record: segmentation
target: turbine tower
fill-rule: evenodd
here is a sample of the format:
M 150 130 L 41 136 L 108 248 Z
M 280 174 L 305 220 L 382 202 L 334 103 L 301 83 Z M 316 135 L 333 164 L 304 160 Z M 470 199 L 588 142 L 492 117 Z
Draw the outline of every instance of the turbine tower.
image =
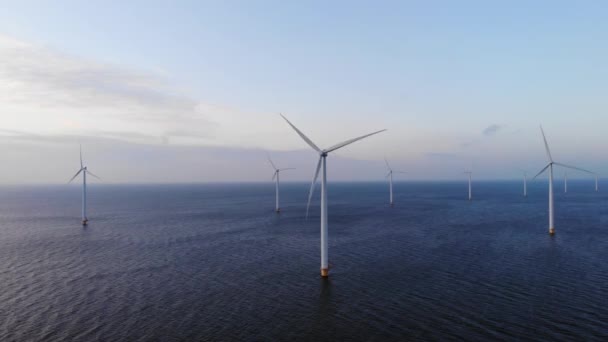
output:
M 523 193 L 524 197 L 527 197 L 527 171 L 523 171 Z
M 268 156 L 268 160 L 271 166 L 274 170 L 275 171 L 273 175 L 272 180 L 275 180 L 275 185 L 276 201 L 275 211 L 280 214 L 279 195 L 279 177 L 280 171 L 291 170 L 295 169 L 293 168 L 282 168 L 280 169 L 275 166 L 270 157 L 271 156 Z
M 88 219 L 86 215 L 87 203 L 87 186 L 86 179 L 87 173 L 100 180 L 102 179 L 100 178 L 88 170 L 86 166 L 84 166 L 82 156 L 82 149 L 80 145 L 80 168 L 78 172 L 69 180 L 68 184 L 72 182 L 81 172 L 83 180 L 82 193 L 82 226 L 86 226 L 88 222 Z
M 472 199 L 472 171 L 465 171 L 464 173 L 468 175 L 468 200 L 471 201 Z
M 328 263 L 328 223 L 327 200 L 326 158 L 329 153 L 355 142 L 375 134 L 385 131 L 385 129 L 344 141 L 325 149 L 321 149 L 316 145 L 284 116 L 280 114 L 283 118 L 296 132 L 309 146 L 319 153 L 319 158 L 309 192 L 306 215 L 308 217 L 309 208 L 317 179 L 318 179 L 319 173 L 322 169 L 321 188 L 321 214 L 320 223 L 321 227 L 320 231 L 321 239 L 321 276 L 326 278 L 329 274 Z
M 555 165 L 576 170 L 582 171 L 588 173 L 593 174 L 591 171 L 568 165 L 557 162 L 555 162 L 552 158 L 548 144 L 542 126 L 540 128 L 549 162 L 533 179 L 535 179 L 549 168 L 549 226 L 549 234 L 553 235 L 555 233 L 554 220 L 554 207 L 553 184 L 553 166 Z
M 568 187 L 568 176 L 566 171 L 564 174 L 564 193 L 567 193 Z
M 597 192 L 599 191 L 598 186 L 598 175 L 596 174 L 594 174 L 595 178 L 595 191 Z
M 394 205 L 393 196 L 393 172 L 405 174 L 407 172 L 397 171 L 393 171 L 385 157 L 385 161 L 388 171 L 388 172 L 386 176 L 389 180 L 389 195 L 390 205 L 392 206 Z

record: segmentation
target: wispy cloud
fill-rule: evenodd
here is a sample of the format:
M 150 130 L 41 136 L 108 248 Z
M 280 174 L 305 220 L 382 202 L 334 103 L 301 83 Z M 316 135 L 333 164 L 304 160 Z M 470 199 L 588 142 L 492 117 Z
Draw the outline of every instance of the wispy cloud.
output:
M 205 94 L 197 94 L 188 90 L 188 84 L 177 84 L 172 81 L 170 73 L 139 69 L 128 66 L 102 62 L 92 57 L 81 57 L 64 53 L 59 49 L 29 43 L 0 34 L 0 110 L 3 128 L 21 131 L 32 135 L 15 137 L 33 140 L 36 135 L 47 136 L 90 136 L 132 142 L 139 144 L 217 146 L 248 148 L 262 148 L 287 150 L 300 147 L 302 143 L 275 112 L 257 112 L 248 108 L 244 109 L 221 103 L 211 103 L 212 99 L 201 101 Z M 349 125 L 340 127 L 340 131 L 347 137 L 358 134 L 359 130 Z M 336 133 L 332 125 L 320 128 L 321 134 Z
M 453 153 L 435 152 L 429 152 L 424 154 L 424 156 L 428 158 L 445 159 L 452 159 L 457 157 L 457 155 Z
M 0 140 L 6 142 L 18 142 L 41 143 L 64 144 L 71 144 L 75 145 L 81 143 L 102 143 L 126 141 L 133 143 L 148 143 L 152 140 L 160 141 L 158 137 L 142 135 L 137 133 L 119 132 L 106 132 L 96 131 L 81 135 L 77 134 L 39 134 L 21 131 L 0 129 Z
M 165 76 L 149 72 L 143 72 L 114 65 L 97 62 L 60 53 L 50 49 L 26 43 L 0 35 L 0 109 L 10 117 L 2 124 L 6 127 L 31 127 L 33 133 L 40 131 L 60 132 L 75 131 L 108 135 L 121 139 L 134 140 L 156 136 L 156 141 L 161 141 L 162 137 L 174 135 L 185 138 L 184 131 L 189 131 L 188 137 L 211 137 L 216 126 L 207 116 L 208 106 L 178 91 Z
M 487 127 L 482 131 L 483 135 L 488 136 L 493 136 L 497 134 L 498 132 L 504 128 L 504 126 L 496 124 L 493 124 Z

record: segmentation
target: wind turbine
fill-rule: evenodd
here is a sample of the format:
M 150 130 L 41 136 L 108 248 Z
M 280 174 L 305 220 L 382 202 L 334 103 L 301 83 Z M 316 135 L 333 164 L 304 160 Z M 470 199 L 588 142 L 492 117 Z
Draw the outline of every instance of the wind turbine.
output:
M 594 174 L 595 178 L 595 191 L 597 192 L 599 191 L 598 186 L 598 175 L 596 174 Z
M 280 212 L 279 199 L 279 177 L 280 171 L 291 170 L 295 169 L 293 168 L 282 168 L 280 169 L 275 166 L 270 157 L 271 156 L 268 156 L 268 160 L 271 166 L 274 170 L 275 171 L 273 175 L 272 179 L 275 180 L 276 203 L 275 211 L 278 213 Z
M 468 174 L 468 200 L 471 201 L 472 199 L 472 171 L 466 171 L 463 173 Z
M 321 227 L 320 231 L 321 239 L 321 276 L 326 278 L 329 274 L 328 265 L 328 223 L 327 200 L 326 160 L 327 155 L 331 152 L 372 135 L 385 131 L 385 129 L 344 141 L 325 149 L 321 149 L 316 145 L 284 116 L 280 114 L 283 118 L 296 132 L 309 146 L 319 153 L 319 158 L 309 192 L 306 216 L 308 217 L 309 208 L 316 182 L 318 178 L 320 170 L 322 169 L 321 188 L 321 204 L 320 202 L 321 212 L 320 223 Z
M 385 176 L 389 178 L 389 183 L 390 201 L 390 205 L 393 206 L 394 205 L 393 196 L 393 172 L 405 174 L 407 172 L 397 171 L 393 171 L 388 162 L 385 157 L 385 159 L 384 159 L 389 172 L 387 172 L 389 173 Z
M 553 161 L 547 141 L 542 126 L 540 128 L 549 162 L 533 179 L 535 179 L 549 168 L 549 234 L 553 235 L 555 233 L 554 222 L 554 207 L 553 184 L 553 166 L 556 165 L 560 166 L 593 174 L 592 172 L 587 170 Z
M 86 179 L 87 173 L 94 177 L 100 180 L 102 179 L 100 178 L 88 170 L 86 166 L 84 166 L 82 156 L 82 148 L 80 145 L 80 168 L 76 174 L 69 180 L 68 184 L 72 182 L 78 175 L 82 173 L 83 182 L 82 193 L 82 225 L 84 226 L 88 224 L 88 219 L 86 215 L 87 201 L 87 186 Z
M 527 171 L 523 170 L 522 169 L 523 173 L 523 193 L 524 197 L 527 197 Z

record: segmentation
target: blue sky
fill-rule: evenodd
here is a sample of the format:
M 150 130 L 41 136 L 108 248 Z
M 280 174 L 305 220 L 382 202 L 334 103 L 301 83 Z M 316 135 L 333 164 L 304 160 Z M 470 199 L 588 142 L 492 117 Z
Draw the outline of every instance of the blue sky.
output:
M 8 153 L 30 170 L 33 160 L 50 155 L 67 162 L 78 140 L 92 152 L 90 158 L 115 182 L 146 181 L 230 181 L 267 179 L 264 162 L 242 173 L 227 171 L 245 160 L 252 163 L 267 151 L 281 155 L 286 163 L 303 163 L 301 171 L 294 173 L 293 180 L 309 179 L 314 165 L 314 154 L 304 161 L 307 147 L 276 114 L 282 111 L 321 147 L 378 129 L 389 128 L 388 132 L 340 151 L 336 160 L 346 170 L 334 179 L 377 179 L 384 155 L 410 172 L 411 179 L 462 177 L 459 170 L 473 165 L 480 178 L 517 178 L 516 168 L 537 169 L 546 161 L 537 125 L 543 123 L 556 158 L 604 173 L 608 172 L 608 164 L 600 160 L 608 140 L 603 134 L 608 123 L 606 92 L 608 85 L 607 5 L 603 2 L 519 1 L 499 3 L 483 1 L 397 1 L 375 2 L 215 1 L 139 1 L 121 2 L 99 1 L 23 1 L 3 3 L 0 13 L 0 48 L 6 52 L 0 62 L 0 116 L 5 117 L 4 133 L 0 132 Z M 139 176 L 130 160 L 155 148 L 175 150 L 175 161 L 168 152 L 149 166 L 162 171 Z M 11 171 L 0 171 L 0 182 L 27 182 L 18 166 Z M 41 182 L 63 181 L 63 167 L 54 173 L 30 175 Z M 186 175 L 165 170 L 161 166 L 173 162 L 196 171 Z M 132 154 L 119 160 L 101 158 L 97 153 L 114 150 Z M 348 172 L 347 164 L 366 171 Z M 212 150 L 232 152 L 212 154 Z

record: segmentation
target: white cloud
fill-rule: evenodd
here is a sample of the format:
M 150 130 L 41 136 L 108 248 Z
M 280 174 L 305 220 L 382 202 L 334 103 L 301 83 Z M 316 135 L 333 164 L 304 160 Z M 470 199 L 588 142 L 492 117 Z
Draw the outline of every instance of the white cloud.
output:
M 84 136 L 116 139 L 143 144 L 164 144 L 221 146 L 278 149 L 302 148 L 301 141 L 285 137 L 296 137 L 276 113 L 259 113 L 197 100 L 195 96 L 182 91 L 183 86 L 173 85 L 168 74 L 163 72 L 138 70 L 65 54 L 52 49 L 0 35 L 0 114 L 3 129 L 34 135 L 50 136 L 55 135 Z M 277 145 L 277 140 L 287 142 Z
M 173 85 L 167 73 L 139 70 L 66 54 L 53 49 L 0 35 L 0 114 L 3 128 L 33 134 L 46 135 L 70 135 L 107 137 L 139 143 L 224 146 L 286 150 L 305 146 L 275 112 L 257 113 L 221 104 L 199 101 L 196 97 L 181 90 L 183 86 Z M 317 131 L 309 133 L 314 137 L 329 137 L 318 142 L 332 144 L 339 140 L 365 133 L 369 125 L 352 119 L 349 125 L 333 122 L 331 117 L 324 118 L 327 124 L 319 126 L 316 121 L 303 114 L 288 113 L 290 117 L 302 125 L 304 130 L 315 125 Z M 336 131 L 341 132 L 333 138 Z
M 0 35 L 0 107 L 4 128 L 25 131 L 29 133 L 60 134 L 70 133 L 85 134 L 105 132 L 130 141 L 133 133 L 157 136 L 160 143 L 162 136 L 170 136 L 176 132 L 189 132 L 187 138 L 218 140 L 213 136 L 218 125 L 207 118 L 209 106 L 176 91 L 167 78 L 155 73 L 138 71 L 67 55 L 42 47 L 23 42 Z M 176 137 L 184 138 L 184 134 L 177 134 Z
M 484 129 L 482 132 L 485 136 L 493 136 L 497 134 L 498 132 L 504 128 L 504 126 L 496 124 L 492 124 Z

